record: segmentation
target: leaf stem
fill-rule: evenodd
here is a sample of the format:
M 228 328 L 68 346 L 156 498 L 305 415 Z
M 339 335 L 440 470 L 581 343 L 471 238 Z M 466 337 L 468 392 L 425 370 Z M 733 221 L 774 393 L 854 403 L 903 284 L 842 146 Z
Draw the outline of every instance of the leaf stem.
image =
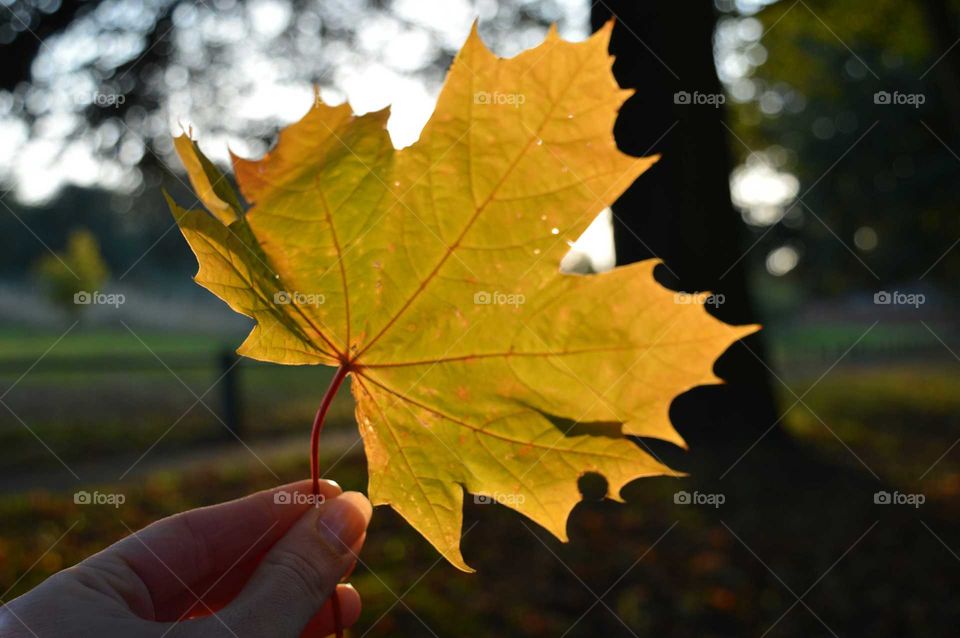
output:
M 319 468 L 319 439 L 324 423 L 325 418 L 333 399 L 349 371 L 349 365 L 341 364 L 338 368 L 324 396 L 316 415 L 312 426 L 310 459 L 312 486 L 312 494 L 317 497 L 320 493 L 319 486 L 320 473 Z M 343 638 L 342 618 L 338 595 L 335 588 L 331 596 L 331 603 L 336 635 L 337 638 Z
M 319 481 L 320 477 L 319 466 L 319 439 L 324 423 L 325 418 L 333 399 L 350 369 L 343 363 L 338 368 L 324 396 L 313 423 L 311 434 L 311 454 L 310 458 L 312 486 L 312 492 L 315 496 L 319 494 Z

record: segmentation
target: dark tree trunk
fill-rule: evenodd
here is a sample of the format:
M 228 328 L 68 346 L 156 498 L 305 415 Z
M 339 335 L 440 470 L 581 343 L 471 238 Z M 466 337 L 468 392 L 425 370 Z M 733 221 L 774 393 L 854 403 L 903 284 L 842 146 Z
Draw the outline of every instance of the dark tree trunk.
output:
M 728 323 L 740 324 L 758 321 L 747 288 L 744 251 L 749 247 L 739 215 L 732 207 L 728 182 L 732 164 L 723 107 L 676 103 L 676 92 L 716 96 L 723 93 L 714 67 L 713 38 L 716 16 L 709 0 L 607 0 L 593 5 L 592 20 L 594 30 L 613 17 L 616 21 L 610 49 L 616 57 L 614 72 L 621 85 L 638 91 L 622 108 L 614 132 L 621 150 L 634 155 L 662 154 L 661 161 L 639 179 L 613 206 L 617 262 L 622 264 L 653 257 L 663 259 L 661 282 L 684 291 L 715 291 L 725 298 L 714 314 Z M 710 444 L 725 441 L 750 444 L 768 430 L 765 441 L 781 437 L 763 346 L 758 335 L 734 346 L 717 364 L 716 371 L 729 385 L 700 388 L 675 401 L 671 413 L 672 420 L 694 449 L 701 442 Z

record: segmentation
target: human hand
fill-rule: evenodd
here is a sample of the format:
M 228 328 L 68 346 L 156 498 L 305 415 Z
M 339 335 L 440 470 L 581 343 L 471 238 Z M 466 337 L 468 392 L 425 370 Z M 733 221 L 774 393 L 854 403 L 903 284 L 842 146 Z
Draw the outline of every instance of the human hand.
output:
M 343 626 L 351 626 L 360 616 L 360 597 L 350 585 L 337 584 L 352 571 L 373 510 L 367 498 L 356 492 L 343 493 L 335 483 L 320 481 L 324 502 L 316 506 L 303 502 L 277 503 L 274 495 L 280 491 L 310 495 L 311 481 L 302 481 L 209 507 L 188 511 L 159 521 L 123 539 L 70 568 L 57 573 L 37 587 L 0 608 L 0 638 L 101 638 L 106 636 L 121 638 L 239 638 L 321 636 L 335 632 L 330 595 L 336 587 Z

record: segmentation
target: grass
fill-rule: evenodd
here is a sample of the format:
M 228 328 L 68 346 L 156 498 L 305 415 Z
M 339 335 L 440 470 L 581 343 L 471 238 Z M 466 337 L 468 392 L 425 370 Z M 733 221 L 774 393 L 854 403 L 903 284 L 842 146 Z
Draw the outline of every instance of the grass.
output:
M 942 365 L 901 365 L 869 368 L 858 366 L 836 369 L 822 382 L 814 386 L 800 404 L 786 412 L 785 425 L 794 435 L 836 462 L 864 465 L 883 479 L 901 486 L 951 496 L 956 495 L 960 486 L 960 454 L 948 454 L 960 436 L 960 364 L 955 362 Z M 793 384 L 795 393 L 801 395 L 817 379 L 809 378 Z M 796 397 L 781 387 L 781 404 L 785 409 L 796 401 Z
M 408 524 L 387 508 L 377 508 L 361 564 L 352 579 L 364 598 L 365 610 L 356 635 L 613 636 L 683 635 L 714 636 L 764 635 L 784 637 L 818 635 L 951 635 L 960 620 L 960 612 L 948 594 L 960 584 L 952 553 L 960 549 L 957 498 L 960 488 L 960 446 L 944 456 L 957 437 L 960 385 L 956 364 L 839 366 L 815 386 L 797 407 L 785 411 L 796 399 L 782 388 L 783 425 L 801 445 L 798 457 L 758 445 L 726 480 L 707 480 L 712 468 L 692 468 L 690 479 L 644 479 L 624 489 L 625 504 L 587 498 L 574 509 L 568 528 L 571 543 L 561 544 L 522 516 L 499 506 L 477 504 L 466 498 L 463 553 L 479 573 L 467 576 L 450 567 Z M 158 471 L 132 483 L 81 486 L 86 490 L 122 491 L 127 501 L 120 507 L 74 505 L 74 487 L 0 495 L 0 582 L 12 587 L 6 600 L 151 521 L 185 509 L 226 500 L 275 485 L 278 480 L 252 457 L 241 463 L 234 454 L 198 467 Z M 6 399 L 59 453 L 76 460 L 141 450 L 196 399 L 163 367 L 131 379 L 119 374 L 64 378 L 28 375 Z M 318 368 L 261 367 L 244 368 L 240 377 L 249 437 L 263 441 L 284 432 L 304 433 L 331 371 Z M 52 459 L 23 427 L 0 430 L 4 473 L 41 468 Z M 199 406 L 168 433 L 159 451 L 187 448 L 207 436 L 220 436 L 220 426 Z M 919 510 L 873 505 L 872 494 L 881 487 L 926 494 L 929 502 Z M 348 489 L 367 489 L 363 454 L 351 454 L 336 464 L 331 475 Z M 307 466 L 305 449 L 264 458 L 283 482 L 304 477 Z M 728 501 L 719 509 L 675 505 L 672 497 L 678 489 L 725 493 Z M 199 395 L 214 381 L 213 370 L 177 373 Z M 802 396 L 823 370 L 783 375 L 796 393 Z M 350 401 L 343 392 L 332 416 L 335 430 L 352 425 Z M 82 335 L 72 353 L 92 352 L 105 335 Z M 181 346 L 158 336 L 149 342 L 163 354 Z M 331 467 L 340 450 L 327 449 L 321 466 Z M 804 599 L 812 614 L 792 596 L 809 590 Z M 32 353 L 50 345 L 36 338 Z
M 0 423 L 0 472 L 61 468 L 52 451 L 68 464 L 74 461 L 89 461 L 127 453 L 139 453 L 161 439 L 160 451 L 174 451 L 194 444 L 233 439 L 225 428 L 222 372 L 208 338 L 184 337 L 183 343 L 169 335 L 138 335 L 151 346 L 149 351 L 132 334 L 100 332 L 70 333 L 56 348 L 56 358 L 82 360 L 88 355 L 120 354 L 132 358 L 133 369 L 115 369 L 108 364 L 96 369 L 63 369 L 52 355 L 41 360 L 24 378 L 20 369 L 6 376 L 8 392 L 3 399 L 15 416 Z M 278 366 L 243 360 L 234 370 L 238 385 L 243 439 L 254 440 L 307 431 L 318 404 L 332 376 L 332 369 L 318 366 Z M 0 333 L 4 354 L 12 343 L 21 356 L 37 358 L 57 339 L 50 335 L 21 339 L 19 333 Z M 345 396 L 333 406 L 333 417 L 346 418 L 353 411 Z M 205 349 L 193 348 L 196 343 L 205 343 Z M 191 359 L 175 358 L 188 353 Z
M 47 329 L 37 330 L 21 327 L 0 327 L 0 350 L 5 358 L 37 358 L 56 343 L 53 354 L 58 357 L 70 357 L 110 355 L 150 355 L 149 349 L 161 356 L 176 354 L 211 354 L 223 349 L 230 349 L 239 335 L 225 335 L 220 339 L 213 338 L 208 334 L 196 334 L 165 331 L 137 330 L 135 334 L 123 329 L 114 329 L 98 327 L 88 328 L 81 324 L 69 331 L 57 342 L 61 334 L 53 333 Z
M 499 506 L 466 504 L 464 554 L 478 574 L 463 574 L 446 564 L 405 522 L 386 508 L 377 508 L 361 563 L 351 580 L 363 594 L 365 611 L 355 636 L 435 635 L 544 636 L 586 636 L 677 635 L 727 636 L 760 635 L 796 601 L 778 578 L 799 592 L 809 587 L 868 529 L 870 535 L 804 600 L 839 635 L 855 635 L 858 627 L 876 636 L 893 635 L 909 620 L 911 629 L 922 635 L 945 635 L 954 629 L 954 606 L 944 594 L 957 579 L 943 579 L 936 569 L 951 568 L 949 553 L 915 521 L 884 513 L 883 525 L 870 527 L 877 513 L 855 504 L 841 509 L 818 495 L 798 496 L 789 507 L 752 497 L 745 485 L 726 485 L 730 500 L 722 509 L 675 506 L 672 494 L 679 488 L 694 489 L 689 480 L 649 479 L 630 484 L 624 493 L 626 504 L 588 500 L 576 507 L 569 524 L 570 544 L 561 544 L 526 519 Z M 74 505 L 70 493 L 35 492 L 0 498 L 0 581 L 15 584 L 8 598 L 28 590 L 43 578 L 164 515 L 242 495 L 277 483 L 258 463 L 218 464 L 191 472 L 160 472 L 138 483 L 98 489 L 123 492 L 127 501 L 120 507 Z M 825 631 L 812 615 L 799 607 L 780 622 L 774 636 L 808 636 Z M 366 473 L 363 457 L 355 454 L 338 463 L 332 475 L 348 489 L 365 489 Z M 306 462 L 300 454 L 267 460 L 284 481 L 303 477 Z M 763 490 L 785 490 L 790 482 L 785 475 L 765 474 Z M 923 518 L 948 539 L 953 533 L 927 511 Z M 756 458 L 759 467 L 779 464 L 761 450 Z M 890 554 L 904 542 L 910 549 L 891 559 Z M 897 580 L 887 576 L 903 560 Z M 330 466 L 334 451 L 328 451 L 322 464 Z M 819 520 L 829 510 L 829 526 Z M 757 556 L 775 572 L 772 576 Z

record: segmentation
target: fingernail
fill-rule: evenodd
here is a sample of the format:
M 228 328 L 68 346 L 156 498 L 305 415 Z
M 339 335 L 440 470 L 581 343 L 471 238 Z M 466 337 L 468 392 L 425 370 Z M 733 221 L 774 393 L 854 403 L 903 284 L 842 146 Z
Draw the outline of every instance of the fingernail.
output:
M 336 481 L 328 479 L 321 479 L 321 482 L 323 482 L 329 485 L 334 488 L 340 493 L 342 493 L 342 489 L 341 487 Z
M 321 506 L 316 528 L 332 542 L 333 547 L 344 550 L 352 546 L 360 537 L 366 528 L 369 517 L 370 507 L 366 498 L 355 492 L 348 492 L 328 500 Z

